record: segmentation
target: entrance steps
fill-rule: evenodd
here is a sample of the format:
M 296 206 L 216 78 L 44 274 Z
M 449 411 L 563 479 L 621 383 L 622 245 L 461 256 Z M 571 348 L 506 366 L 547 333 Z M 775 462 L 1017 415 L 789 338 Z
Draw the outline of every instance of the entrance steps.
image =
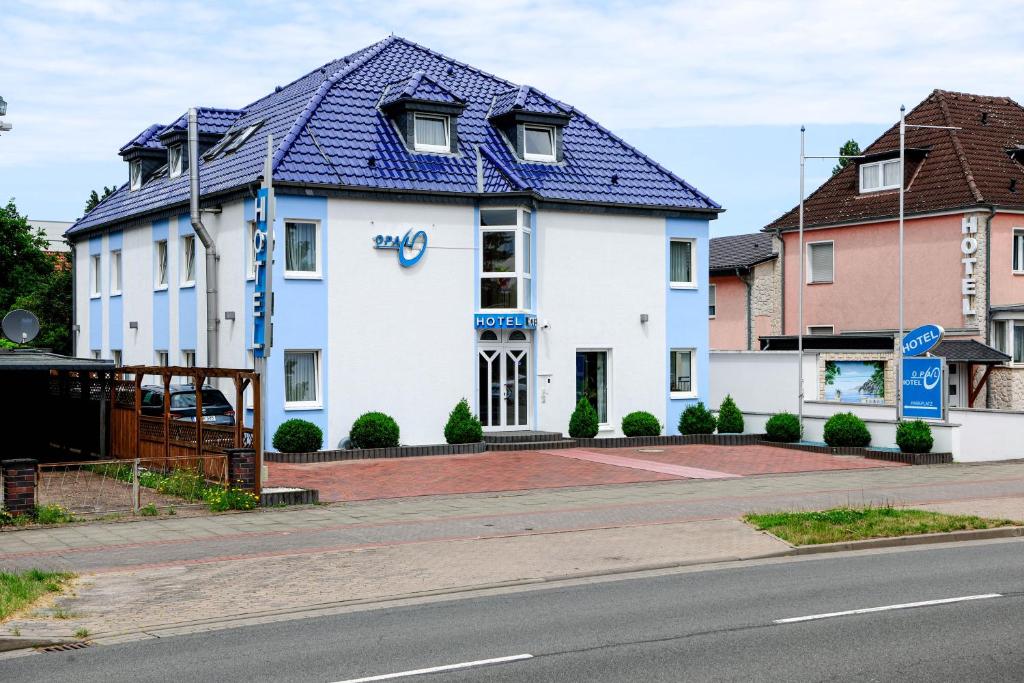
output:
M 576 445 L 575 440 L 566 438 L 560 433 L 528 430 L 516 430 L 518 431 L 485 432 L 483 437 L 488 451 L 542 450 L 571 448 Z

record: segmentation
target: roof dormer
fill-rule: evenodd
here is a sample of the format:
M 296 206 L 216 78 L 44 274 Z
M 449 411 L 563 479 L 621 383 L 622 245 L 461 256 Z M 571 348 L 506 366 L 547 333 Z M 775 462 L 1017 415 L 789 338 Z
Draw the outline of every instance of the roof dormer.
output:
M 156 135 L 167 151 L 168 174 L 170 178 L 178 177 L 188 170 L 189 156 L 187 152 L 188 136 L 188 115 L 186 112 L 173 123 L 162 128 Z M 198 154 L 202 155 L 217 144 L 232 125 L 244 112 L 240 110 L 205 108 L 197 108 Z
M 499 94 L 494 97 L 488 119 L 501 131 L 519 159 L 528 162 L 556 163 L 562 161 L 564 155 L 563 142 L 563 128 L 571 120 L 571 110 L 529 86 L 522 86 Z
M 154 124 L 143 131 L 120 149 L 119 154 L 129 165 L 129 189 L 133 191 L 141 188 L 143 184 L 167 163 L 167 151 L 159 141 L 158 134 L 163 127 L 159 124 Z
M 391 83 L 385 87 L 379 105 L 380 110 L 393 122 L 408 149 L 413 152 L 451 154 L 458 152 L 458 118 L 467 104 L 463 98 L 423 72 L 416 72 L 406 79 Z

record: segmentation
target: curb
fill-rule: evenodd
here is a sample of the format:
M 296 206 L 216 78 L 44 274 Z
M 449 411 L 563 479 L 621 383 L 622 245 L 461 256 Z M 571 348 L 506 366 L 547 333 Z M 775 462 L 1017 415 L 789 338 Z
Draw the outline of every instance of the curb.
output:
M 67 638 L 20 636 L 4 636 L 0 638 L 0 653 L 8 652 L 32 648 L 39 648 L 72 643 L 81 642 L 79 639 Z
M 796 556 L 851 551 L 957 542 L 1020 537 L 1024 537 L 1024 526 L 1007 526 L 990 529 L 968 530 L 872 539 L 795 547 L 787 555 Z

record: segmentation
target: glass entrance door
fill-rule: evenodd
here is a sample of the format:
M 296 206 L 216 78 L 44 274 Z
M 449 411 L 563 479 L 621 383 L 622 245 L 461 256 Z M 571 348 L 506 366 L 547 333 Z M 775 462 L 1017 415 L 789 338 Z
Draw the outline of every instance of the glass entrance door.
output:
M 513 429 L 528 429 L 530 425 L 530 340 L 522 330 L 503 331 L 486 330 L 481 333 L 478 354 L 478 382 L 480 419 L 483 427 L 490 430 Z

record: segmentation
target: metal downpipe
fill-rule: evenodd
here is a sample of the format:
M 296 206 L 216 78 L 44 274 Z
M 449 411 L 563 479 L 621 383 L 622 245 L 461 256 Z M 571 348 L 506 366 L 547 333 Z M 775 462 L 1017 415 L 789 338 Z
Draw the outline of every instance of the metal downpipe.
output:
M 214 241 L 202 222 L 199 204 L 198 139 L 197 108 L 190 108 L 188 114 L 188 143 L 190 194 L 190 219 L 192 227 L 204 246 L 205 254 L 207 338 L 207 367 L 218 367 L 218 350 L 219 322 L 217 280 L 217 262 L 219 258 Z

